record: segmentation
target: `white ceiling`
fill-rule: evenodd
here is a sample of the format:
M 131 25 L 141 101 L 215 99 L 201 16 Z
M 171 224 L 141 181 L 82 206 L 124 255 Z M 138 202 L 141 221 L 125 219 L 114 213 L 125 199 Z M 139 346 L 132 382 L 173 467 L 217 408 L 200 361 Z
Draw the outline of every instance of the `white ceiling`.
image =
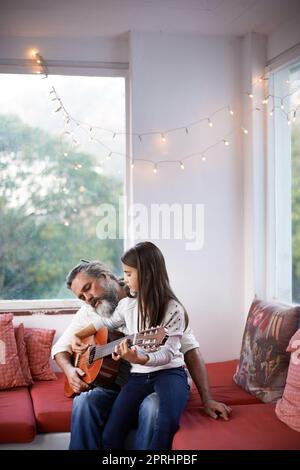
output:
M 93 37 L 100 36 L 113 37 L 122 35 L 130 30 L 148 32 L 189 33 L 197 33 L 217 35 L 243 35 L 249 32 L 258 32 L 264 34 L 269 34 L 280 25 L 300 13 L 300 0 L 0 0 L 0 36 L 51 37 Z

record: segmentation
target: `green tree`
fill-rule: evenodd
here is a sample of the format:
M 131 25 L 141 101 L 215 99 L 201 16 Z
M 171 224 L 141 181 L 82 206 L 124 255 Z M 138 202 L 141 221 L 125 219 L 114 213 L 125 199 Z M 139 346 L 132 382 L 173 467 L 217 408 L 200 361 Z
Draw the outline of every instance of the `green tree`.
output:
M 98 173 L 96 157 L 62 145 L 61 139 L 46 132 L 41 129 L 28 126 L 17 117 L 10 115 L 0 115 L 0 298 L 10 299 L 59 298 L 69 296 L 69 292 L 63 287 L 66 274 L 81 258 L 90 259 L 100 259 L 117 272 L 120 270 L 120 257 L 123 247 L 122 239 L 100 241 L 96 234 L 96 226 L 99 220 L 96 214 L 96 208 L 102 203 L 112 204 L 118 212 L 118 202 L 123 190 L 122 184 L 113 178 L 108 178 Z

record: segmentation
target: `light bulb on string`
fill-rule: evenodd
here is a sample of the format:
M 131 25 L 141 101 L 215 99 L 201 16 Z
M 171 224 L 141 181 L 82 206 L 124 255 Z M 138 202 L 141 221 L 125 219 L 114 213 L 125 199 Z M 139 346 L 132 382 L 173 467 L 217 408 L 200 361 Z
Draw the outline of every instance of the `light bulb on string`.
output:
M 110 153 L 106 156 L 106 160 L 110 160 L 112 153 L 113 152 L 108 152 Z
M 158 170 L 157 169 L 157 165 L 155 164 L 153 169 L 153 173 L 156 174 Z
M 291 124 L 291 121 L 289 117 L 287 115 L 287 123 L 290 127 Z
M 131 164 L 131 169 L 134 169 L 134 165 L 135 166 L 133 161 Z
M 274 113 L 274 109 L 272 109 L 269 114 L 271 117 L 272 117 Z
M 233 109 L 229 106 L 228 111 L 229 109 L 229 113 L 232 117 L 234 114 L 234 113 Z
M 186 134 L 189 134 L 188 128 L 186 126 L 185 129 Z
M 262 100 L 262 104 L 268 104 L 269 99 L 270 98 L 266 97 Z
M 206 160 L 206 156 L 203 154 L 201 158 L 204 163 Z
M 242 129 L 243 133 L 247 135 L 249 133 L 248 129 L 244 128 L 243 126 Z
M 180 161 L 180 167 L 183 171 L 185 169 L 184 164 L 183 165 L 182 161 Z
M 141 142 L 142 142 L 142 138 L 140 134 L 138 137 L 140 141 Z
M 280 109 L 283 110 L 284 110 L 284 106 L 283 99 L 281 99 Z
M 294 111 L 293 115 L 293 119 L 292 119 L 294 123 L 296 120 L 296 111 Z
M 255 98 L 254 97 L 253 93 L 247 93 L 248 97 L 251 99 Z
M 209 117 L 208 120 L 208 125 L 211 129 L 213 127 L 213 123 L 210 119 Z
M 229 141 L 227 139 L 223 139 L 223 142 L 225 146 L 229 146 Z
M 165 133 L 161 133 L 161 138 L 162 142 L 166 142 L 166 138 L 164 134 Z

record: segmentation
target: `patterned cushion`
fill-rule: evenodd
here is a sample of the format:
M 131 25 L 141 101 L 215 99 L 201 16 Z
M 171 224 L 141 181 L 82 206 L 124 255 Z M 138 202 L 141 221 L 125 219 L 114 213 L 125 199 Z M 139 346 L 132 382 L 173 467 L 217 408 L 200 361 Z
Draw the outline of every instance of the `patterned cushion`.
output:
M 26 386 L 26 381 L 23 375 L 18 355 L 17 346 L 12 322 L 13 314 L 9 313 L 0 314 L 0 389 L 7 389 L 19 386 Z
M 53 338 L 54 338 L 55 330 L 51 329 L 33 328 L 25 328 L 25 341 L 28 354 L 29 364 L 30 369 L 32 377 L 34 381 L 39 380 L 56 380 L 56 376 L 51 369 L 49 362 L 50 355 Z
M 292 306 L 276 303 L 269 303 L 255 299 L 251 305 L 246 324 L 243 338 L 240 359 L 238 367 L 234 377 L 235 382 L 249 392 L 264 402 L 269 403 L 275 402 L 282 396 L 286 381 L 290 355 L 286 350 L 291 338 L 298 328 L 300 313 L 300 306 Z
M 279 419 L 296 431 L 300 432 L 300 328 L 291 339 L 287 350 L 292 353 L 290 359 L 287 380 L 282 399 L 277 402 L 275 411 Z
M 18 355 L 23 375 L 27 385 L 31 385 L 33 382 L 29 366 L 29 362 L 28 357 L 27 350 L 25 342 L 24 333 L 24 326 L 22 322 L 21 324 L 14 328 L 15 337 L 17 346 Z

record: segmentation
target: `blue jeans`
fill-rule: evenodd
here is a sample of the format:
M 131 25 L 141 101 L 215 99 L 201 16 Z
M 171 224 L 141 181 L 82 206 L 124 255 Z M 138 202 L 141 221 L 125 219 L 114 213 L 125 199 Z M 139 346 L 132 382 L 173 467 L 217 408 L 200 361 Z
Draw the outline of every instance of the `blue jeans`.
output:
M 140 405 L 145 397 L 155 391 L 159 399 L 159 408 L 157 422 L 153 429 L 152 438 L 147 448 L 157 450 L 166 450 L 171 448 L 173 437 L 179 426 L 180 417 L 188 398 L 189 388 L 187 381 L 187 376 L 182 366 L 178 368 L 165 369 L 150 373 L 132 374 L 128 382 L 122 389 L 114 403 L 103 432 L 103 448 L 107 450 L 120 449 L 124 448 L 124 441 L 128 431 L 138 417 L 139 409 Z
M 117 391 L 100 387 L 95 388 L 82 393 L 74 398 L 71 421 L 71 438 L 69 448 L 71 450 L 98 450 L 102 448 L 102 434 L 105 423 L 114 402 L 118 395 Z M 138 422 L 139 426 L 136 435 L 136 445 L 138 449 L 147 449 L 151 440 L 158 413 L 158 396 L 154 393 L 146 398 L 142 403 L 140 408 Z

